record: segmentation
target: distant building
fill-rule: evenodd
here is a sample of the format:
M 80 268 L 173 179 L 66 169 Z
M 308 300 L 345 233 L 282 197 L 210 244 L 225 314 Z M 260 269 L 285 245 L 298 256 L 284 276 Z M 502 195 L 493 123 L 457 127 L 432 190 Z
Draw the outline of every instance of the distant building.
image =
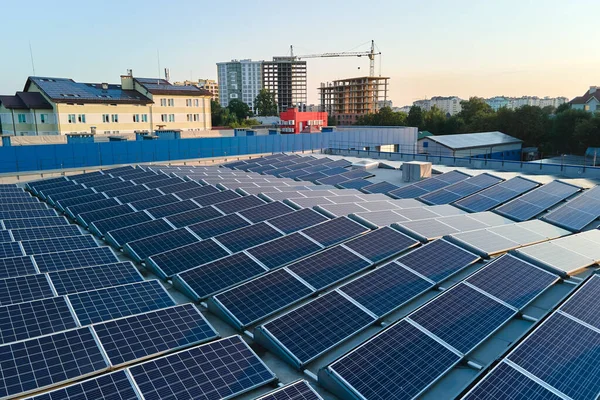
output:
M 503 96 L 498 96 L 485 100 L 488 105 L 495 111 L 497 111 L 502 108 L 509 108 L 509 99 Z
M 217 63 L 217 67 L 219 87 L 219 102 L 222 107 L 227 107 L 232 99 L 237 99 L 247 104 L 254 113 L 254 102 L 261 89 L 263 88 L 262 71 L 262 65 L 263 61 L 253 61 L 249 59 L 243 60 L 234 60 L 227 62 Z
M 327 113 L 323 112 L 301 112 L 296 108 L 289 108 L 288 110 L 280 113 L 281 134 L 287 134 L 308 133 L 321 131 L 322 127 L 327 126 Z
M 311 105 L 305 105 L 305 111 L 308 112 L 316 112 L 321 111 L 319 106 L 314 104 L 309 104 Z
M 307 65 L 306 61 L 300 61 L 293 57 L 273 57 L 273 61 L 264 61 L 262 65 L 262 73 L 263 87 L 270 92 L 274 94 L 278 109 L 281 112 L 293 107 L 304 107 L 307 101 Z
M 463 100 L 455 96 L 444 97 L 440 96 L 437 96 L 430 99 L 418 100 L 413 103 L 414 106 L 418 106 L 422 109 L 426 111 L 430 110 L 435 106 L 446 114 L 449 115 L 454 115 L 459 113 L 462 110 L 460 102 Z
M 193 86 L 174 86 L 164 79 L 146 78 L 137 78 L 130 72 L 126 75 L 121 76 L 121 84 L 95 83 L 81 83 L 67 78 L 29 77 L 26 82 L 23 91 L 10 96 L 0 96 L 0 133 L 24 136 L 29 135 L 61 135 L 69 133 L 86 133 L 119 134 L 145 130 L 152 132 L 160 128 L 187 131 L 211 130 L 210 92 Z
M 195 86 L 199 88 L 204 89 L 212 93 L 212 100 L 219 101 L 219 87 L 218 83 L 214 80 L 206 79 L 199 79 L 198 81 L 194 81 L 186 80 L 182 82 L 174 82 L 173 84 L 176 86 Z
M 397 112 L 403 112 L 408 114 L 409 113 L 412 106 L 410 106 L 406 105 L 408 106 L 398 107 L 394 107 L 393 106 L 392 111 Z
M 388 83 L 389 77 L 360 77 L 355 78 L 344 79 L 326 83 L 322 83 L 319 89 L 320 95 L 321 110 L 333 117 L 338 125 L 349 125 L 354 124 L 359 117 L 378 111 L 378 101 L 387 101 Z
M 497 111 L 501 108 L 513 109 L 517 109 L 526 105 L 531 106 L 543 107 L 550 106 L 555 108 L 569 101 L 566 97 L 557 97 L 553 98 L 549 97 L 540 98 L 536 96 L 509 97 L 501 96 L 497 96 L 485 100 L 488 105 L 495 111 Z
M 583 96 L 577 97 L 570 101 L 571 107 L 572 109 L 583 110 L 594 113 L 595 112 L 600 112 L 600 87 L 596 86 L 591 86 L 589 90 Z
M 377 108 L 378 110 L 385 107 L 393 108 L 393 104 L 392 100 L 381 100 L 377 102 Z
M 418 152 L 422 154 L 428 154 L 438 156 L 488 158 L 492 159 L 521 160 L 522 141 L 518 139 L 500 132 L 489 132 L 432 136 L 422 138 L 418 140 Z

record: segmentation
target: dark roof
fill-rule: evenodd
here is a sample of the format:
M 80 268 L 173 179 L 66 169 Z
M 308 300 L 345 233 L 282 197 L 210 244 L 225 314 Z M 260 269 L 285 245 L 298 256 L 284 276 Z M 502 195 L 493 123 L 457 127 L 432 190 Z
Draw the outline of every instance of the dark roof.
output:
M 596 100 L 600 102 L 600 88 L 593 93 L 587 92 L 582 96 L 578 97 L 577 97 L 570 101 L 570 104 L 586 104 L 591 98 L 595 98 Z
M 36 84 L 47 97 L 58 103 L 76 103 L 143 104 L 151 104 L 151 100 L 135 90 L 123 90 L 121 85 L 111 84 L 107 84 L 107 89 L 103 89 L 101 83 L 80 83 L 76 82 L 71 79 L 61 78 L 35 77 L 29 77 L 23 90 L 27 92 L 32 82 Z
M 140 85 L 147 89 L 149 93 L 160 95 L 177 95 L 200 96 L 207 96 L 212 97 L 213 95 L 210 91 L 193 86 L 176 86 L 163 79 L 153 78 L 134 78 Z
M 35 92 L 18 92 L 13 96 L 0 96 L 0 103 L 8 109 L 53 109 L 52 105 L 48 103 L 41 93 Z

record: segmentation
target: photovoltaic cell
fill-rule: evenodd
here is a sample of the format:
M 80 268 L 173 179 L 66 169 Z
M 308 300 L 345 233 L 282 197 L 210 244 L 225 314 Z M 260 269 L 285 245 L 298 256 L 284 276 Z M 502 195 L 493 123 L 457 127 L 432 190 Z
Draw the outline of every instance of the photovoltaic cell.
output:
M 124 247 L 126 251 L 130 254 L 138 261 L 142 261 L 150 256 L 164 252 L 199 241 L 197 237 L 191 233 L 186 229 L 178 229 L 127 243 Z
M 32 258 L 28 256 L 21 256 L 23 257 L 1 258 L 0 261 L 0 279 L 11 277 L 21 276 L 25 275 L 36 274 L 37 272 L 33 262 Z
M 45 203 L 39 202 L 36 198 L 31 198 L 31 200 L 27 199 L 27 201 L 25 202 L 14 203 L 0 202 L 0 210 L 4 211 L 19 210 L 28 210 L 43 209 L 47 209 L 48 207 Z
M 338 243 L 368 231 L 369 229 L 364 226 L 345 217 L 340 217 L 306 229 L 302 232 L 324 246 L 330 246 Z
M 3 379 L 0 379 L 0 397 L 13 397 L 95 373 L 106 370 L 108 366 L 97 343 L 89 328 L 80 328 L 47 336 L 14 343 L 0 347 L 0 363 Z
M 33 256 L 36 264 L 41 272 L 48 272 L 71 269 L 81 267 L 95 265 L 100 265 L 114 263 L 119 261 L 115 255 L 109 247 L 105 246 L 96 248 L 42 254 Z
M 25 254 L 30 255 L 50 253 L 92 248 L 98 247 L 97 243 L 91 235 L 81 235 L 77 236 L 56 238 L 51 238 L 26 241 L 20 242 L 25 252 Z
M 121 204 L 114 199 L 105 199 L 89 202 L 85 201 L 85 203 L 68 206 L 65 211 L 72 216 L 76 216 L 81 213 L 109 208 L 110 207 L 115 207 Z
M 73 206 L 84 203 L 93 202 L 106 199 L 107 198 L 104 194 L 100 193 L 95 193 L 93 194 L 64 200 L 57 202 L 56 206 L 60 209 L 64 210 L 68 207 Z
M 259 244 L 264 243 L 276 238 L 283 236 L 280 232 L 263 222 L 242 228 L 214 237 L 215 240 L 217 240 L 233 253 L 241 251 Z
M 87 226 L 93 222 L 101 220 L 134 213 L 134 210 L 130 206 L 125 204 L 98 210 L 82 213 L 77 216 L 77 219 L 82 225 Z
M 166 218 L 170 223 L 179 228 L 195 224 L 222 216 L 222 213 L 213 207 L 209 206 L 210 207 L 204 207 L 166 217 Z
M 228 214 L 238 211 L 240 211 L 261 205 L 266 203 L 261 199 L 256 196 L 252 195 L 219 203 L 213 206 L 222 211 L 223 213 Z
M 300 365 L 304 365 L 330 348 L 371 324 L 375 319 L 338 293 L 331 292 L 285 314 L 261 326 L 267 332 L 286 348 L 288 352 L 298 360 Z
M 27 218 L 50 217 L 58 215 L 55 210 L 46 208 L 47 209 L 38 209 L 22 210 L 0 211 L 0 219 L 14 219 Z
M 258 400 L 322 400 L 322 397 L 315 392 L 306 381 L 298 381 L 273 391 L 264 396 L 256 399 Z
M 233 231 L 240 228 L 251 225 L 249 223 L 238 215 L 234 214 L 230 214 L 188 226 L 190 227 L 188 228 L 201 238 L 206 239 L 218 235 Z
M 292 208 L 279 201 L 269 203 L 250 208 L 239 212 L 238 213 L 253 223 L 256 223 L 274 218 L 283 215 L 288 214 L 294 211 Z
M 32 219 L 6 219 L 2 221 L 6 229 L 19 229 L 35 227 L 53 226 L 64 225 L 69 225 L 68 221 L 62 216 L 58 216 L 54 217 L 43 217 Z
M 417 241 L 389 227 L 384 227 L 368 233 L 360 237 L 347 242 L 344 245 L 372 261 L 374 263 L 378 262 L 408 249 L 419 244 Z
M 177 197 L 181 198 L 182 200 L 194 198 L 220 192 L 216 187 L 209 185 L 203 186 L 196 188 L 190 189 L 183 191 L 179 191 L 175 193 Z
M 64 297 L 54 297 L 41 300 L 16 304 L 0 307 L 0 344 L 5 344 L 17 341 L 24 340 L 61 331 L 69 329 L 76 328 L 77 324 L 69 309 L 68 305 Z
M 112 366 L 117 366 L 136 361 L 151 356 L 201 343 L 217 336 L 217 334 L 207 322 L 193 304 L 187 304 L 158 310 L 94 325 L 95 330 Z
M 151 189 L 153 190 L 148 190 L 126 194 L 120 195 L 115 198 L 124 204 L 138 201 L 155 197 L 158 197 L 164 194 L 155 189 Z
M 247 252 L 257 259 L 268 268 L 272 269 L 283 266 L 286 264 L 304 257 L 317 251 L 321 250 L 321 247 L 298 233 L 296 233 L 282 237 L 247 250 Z
M 0 306 L 13 304 L 51 297 L 55 296 L 45 274 L 37 274 L 35 275 L 31 275 L 2 279 L 0 281 Z
M 597 303 L 598 296 L 600 293 L 600 278 L 595 275 L 590 279 L 584 285 L 573 294 L 561 308 L 562 311 L 590 325 L 600 329 L 600 315 L 597 311 L 598 306 Z
M 135 212 L 108 218 L 95 221 L 90 224 L 90 229 L 103 235 L 110 231 L 145 222 L 152 220 L 152 217 L 151 217 L 143 211 Z
M 188 269 L 193 268 L 229 255 L 229 253 L 212 240 L 205 240 L 205 241 L 194 243 L 152 256 L 148 258 L 148 262 L 156 271 L 159 275 L 164 273 L 164 276 L 169 277 L 177 273 L 182 272 Z
M 194 198 L 194 201 L 202 206 L 207 206 L 213 204 L 215 204 L 240 197 L 242 197 L 237 193 L 230 190 L 220 192 L 211 194 Z
M 172 226 L 163 219 L 158 219 L 118 229 L 109 231 L 105 233 L 106 239 L 111 243 L 117 247 L 121 247 L 126 243 L 173 230 Z
M 385 181 L 381 182 L 375 183 L 374 184 L 361 188 L 360 190 L 366 193 L 377 193 L 386 194 L 394 190 L 398 189 L 398 186 L 397 186 Z
M 2 258 L 17 257 L 22 256 L 24 255 L 18 242 L 5 242 L 4 243 L 0 243 L 0 259 Z
M 130 203 L 130 205 L 139 211 L 156 207 L 167 205 L 173 203 L 179 202 L 180 201 L 175 195 L 171 194 L 167 194 L 165 195 L 159 196 L 133 202 Z
M 99 266 L 85 267 L 62 271 L 58 271 L 49 273 L 49 277 L 58 295 L 62 295 L 88 291 L 109 287 L 144 281 L 142 277 L 133 264 L 129 262 L 118 262 L 120 263 L 107 264 Z
M 175 305 L 175 303 L 171 297 L 157 280 L 150 280 L 131 284 L 72 294 L 68 295 L 68 298 L 73 307 L 78 319 L 82 325 L 92 324 L 122 317 L 146 312 Z
M 64 226 L 43 227 L 12 230 L 11 233 L 15 241 L 23 241 L 41 239 L 45 239 L 65 237 L 81 235 L 82 234 L 79 228 L 74 225 L 66 225 Z

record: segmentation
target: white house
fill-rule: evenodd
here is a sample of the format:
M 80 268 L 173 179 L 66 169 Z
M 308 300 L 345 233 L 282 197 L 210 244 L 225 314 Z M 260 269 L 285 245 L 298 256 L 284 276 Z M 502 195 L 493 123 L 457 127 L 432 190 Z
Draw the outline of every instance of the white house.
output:
M 570 101 L 571 107 L 573 109 L 583 110 L 594 113 L 595 112 L 600 112 L 600 87 L 596 86 L 591 86 L 587 93 L 586 92 L 583 96 L 577 97 Z

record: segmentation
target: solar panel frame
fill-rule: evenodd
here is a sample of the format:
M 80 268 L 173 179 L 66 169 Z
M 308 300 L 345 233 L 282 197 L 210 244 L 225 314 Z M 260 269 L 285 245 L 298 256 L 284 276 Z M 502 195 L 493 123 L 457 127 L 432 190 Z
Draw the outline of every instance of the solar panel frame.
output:
M 270 392 L 265 395 L 258 398 L 255 400 L 323 400 L 323 398 L 311 387 L 309 383 L 304 380 L 298 380 L 300 381 L 293 382 Z

